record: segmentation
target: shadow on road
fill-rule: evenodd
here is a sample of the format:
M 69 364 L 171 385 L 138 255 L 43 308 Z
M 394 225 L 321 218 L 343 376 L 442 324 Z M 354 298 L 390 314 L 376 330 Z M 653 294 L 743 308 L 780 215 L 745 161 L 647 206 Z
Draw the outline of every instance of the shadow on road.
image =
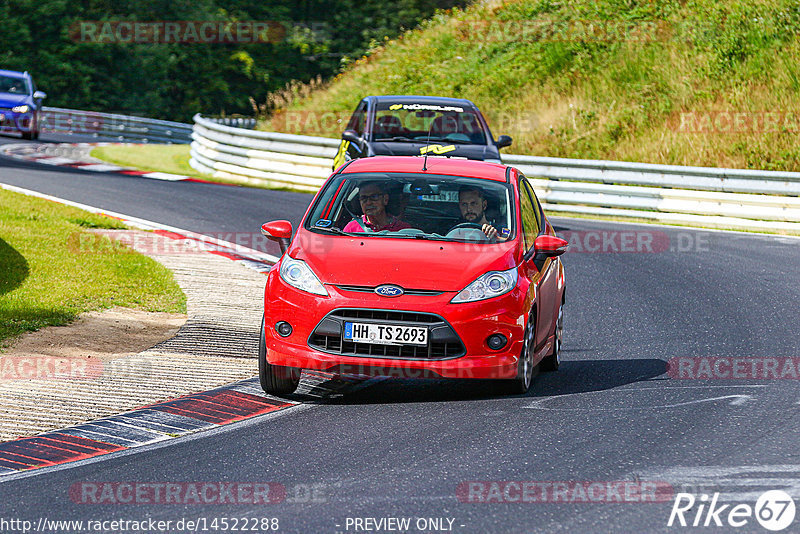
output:
M 560 369 L 553 373 L 543 373 L 536 377 L 530 391 L 523 397 L 536 398 L 605 390 L 652 379 L 666 373 L 666 362 L 659 359 L 629 359 L 625 360 L 599 360 L 562 362 Z M 349 393 L 343 397 L 329 400 L 330 404 L 350 405 L 355 404 L 379 404 L 425 402 L 442 402 L 480 400 L 505 396 L 495 381 L 414 379 L 388 378 L 375 383 L 369 387 Z

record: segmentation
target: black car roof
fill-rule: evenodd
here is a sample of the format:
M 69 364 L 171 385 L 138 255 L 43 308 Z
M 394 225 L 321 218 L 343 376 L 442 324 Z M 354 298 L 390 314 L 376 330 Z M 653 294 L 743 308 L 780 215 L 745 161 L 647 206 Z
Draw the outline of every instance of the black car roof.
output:
M 464 107 L 476 108 L 475 104 L 468 100 L 464 99 L 434 96 L 410 95 L 383 95 L 379 96 L 369 96 L 368 99 L 372 99 L 376 102 L 390 102 L 404 104 L 420 103 L 427 104 L 436 104 L 446 106 L 451 106 L 456 105 Z

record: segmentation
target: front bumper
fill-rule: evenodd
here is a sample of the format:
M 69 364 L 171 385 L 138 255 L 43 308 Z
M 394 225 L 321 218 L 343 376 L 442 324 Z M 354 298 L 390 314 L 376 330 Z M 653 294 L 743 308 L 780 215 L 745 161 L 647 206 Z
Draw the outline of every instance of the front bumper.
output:
M 522 349 L 525 320 L 530 303 L 525 302 L 526 288 L 518 286 L 508 294 L 481 302 L 458 304 L 449 303 L 456 293 L 448 292 L 437 295 L 405 295 L 395 298 L 384 298 L 373 293 L 344 290 L 332 285 L 325 286 L 331 296 L 321 297 L 300 291 L 284 283 L 274 269 L 269 273 L 265 297 L 265 336 L 268 362 L 278 365 L 356 374 L 407 377 L 432 377 L 473 379 L 508 379 L 516 376 L 518 359 Z M 399 312 L 420 316 L 422 321 L 430 319 L 431 340 L 427 348 L 411 351 L 394 346 L 384 350 L 360 350 L 361 354 L 354 354 L 352 347 L 335 345 L 336 325 L 330 321 L 331 313 L 341 316 L 342 310 L 375 310 L 378 318 L 371 321 L 392 324 L 410 324 Z M 501 350 L 490 350 L 486 340 L 491 334 L 502 334 L 509 340 Z M 292 333 L 287 337 L 279 336 L 274 327 L 280 320 L 292 324 Z M 321 327 L 333 342 L 320 341 Z M 433 342 L 439 340 L 447 345 L 432 349 Z

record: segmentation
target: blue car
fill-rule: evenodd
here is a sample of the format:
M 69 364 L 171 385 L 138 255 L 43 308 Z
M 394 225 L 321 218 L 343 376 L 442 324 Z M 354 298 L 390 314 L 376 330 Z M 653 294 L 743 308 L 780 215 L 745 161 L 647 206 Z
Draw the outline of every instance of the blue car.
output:
M 40 112 L 42 105 L 42 101 L 47 95 L 43 92 L 37 90 L 33 80 L 29 73 L 5 70 L 0 70 L 0 132 L 19 132 L 24 139 L 32 140 L 39 137 Z

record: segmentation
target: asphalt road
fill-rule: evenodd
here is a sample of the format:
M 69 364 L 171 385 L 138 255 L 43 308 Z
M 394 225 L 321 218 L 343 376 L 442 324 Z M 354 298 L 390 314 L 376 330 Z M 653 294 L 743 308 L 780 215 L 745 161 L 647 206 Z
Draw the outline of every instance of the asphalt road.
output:
M 634 532 L 768 532 L 752 517 L 739 529 L 726 524 L 731 505 L 754 502 L 763 491 L 783 488 L 800 504 L 800 383 L 795 379 L 675 379 L 666 373 L 671 358 L 800 358 L 797 303 L 800 299 L 800 243 L 797 239 L 629 225 L 574 219 L 552 219 L 561 233 L 580 243 L 564 259 L 567 275 L 566 333 L 562 367 L 558 372 L 539 376 L 527 396 L 501 397 L 488 386 L 459 381 L 379 379 L 343 398 L 313 403 L 204 433 L 101 458 L 0 480 L 0 518 L 95 521 L 120 519 L 173 521 L 168 532 L 181 532 L 177 520 L 205 518 L 207 531 L 234 531 L 213 529 L 212 519 L 229 518 L 279 518 L 279 532 L 391 532 L 365 519 L 410 518 L 409 532 Z M 299 219 L 311 196 L 205 184 L 165 182 L 20 164 L 0 158 L 0 181 L 131 215 L 201 232 L 250 231 L 271 218 Z M 69 490 L 100 482 L 159 483 L 211 482 L 276 483 L 284 486 L 287 497 L 277 504 L 88 504 Z M 724 527 L 667 527 L 676 493 L 719 495 L 728 508 L 720 517 Z M 584 500 L 579 489 L 615 481 L 663 484 L 669 488 L 662 502 L 640 502 L 631 494 L 625 503 Z M 554 482 L 568 482 L 569 496 L 537 493 L 526 503 L 511 481 L 532 482 L 540 489 Z M 661 246 L 652 251 L 619 252 L 623 232 L 635 231 Z M 684 515 L 691 526 L 698 506 Z M 786 532 L 800 530 L 800 516 Z M 428 519 L 443 518 L 442 529 Z M 261 523 L 252 531 L 269 532 Z M 600 251 L 576 251 L 599 246 Z

